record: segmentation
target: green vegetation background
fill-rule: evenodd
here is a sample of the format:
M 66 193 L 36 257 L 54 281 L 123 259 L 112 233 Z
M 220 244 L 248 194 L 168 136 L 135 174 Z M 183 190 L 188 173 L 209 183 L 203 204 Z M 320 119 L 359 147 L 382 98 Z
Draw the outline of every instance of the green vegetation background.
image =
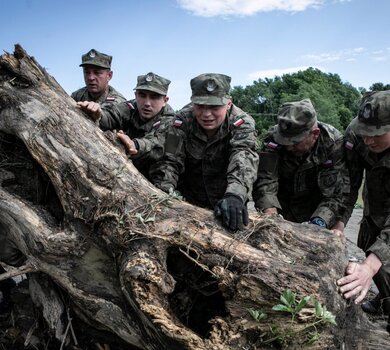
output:
M 260 79 L 245 87 L 239 86 L 233 87 L 231 95 L 235 104 L 249 114 L 255 119 L 259 138 L 261 140 L 268 128 L 276 123 L 277 112 L 282 103 L 295 101 L 310 98 L 318 114 L 319 120 L 332 125 L 342 132 L 344 132 L 349 123 L 357 114 L 360 99 L 366 91 L 363 87 L 356 88 L 347 82 L 343 82 L 338 74 L 325 73 L 317 69 L 309 68 L 307 70 L 285 75 L 271 79 Z M 390 90 L 390 85 L 378 82 L 371 85 L 369 90 Z

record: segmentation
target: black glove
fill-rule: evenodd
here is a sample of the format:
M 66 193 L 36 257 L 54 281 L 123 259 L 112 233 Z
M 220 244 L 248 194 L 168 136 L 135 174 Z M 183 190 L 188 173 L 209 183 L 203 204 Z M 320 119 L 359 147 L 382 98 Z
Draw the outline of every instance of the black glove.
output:
M 248 213 L 247 208 L 239 196 L 229 193 L 227 193 L 222 199 L 217 202 L 214 212 L 216 217 L 222 216 L 222 223 L 226 226 L 232 230 L 242 229 L 244 226 L 248 225 Z

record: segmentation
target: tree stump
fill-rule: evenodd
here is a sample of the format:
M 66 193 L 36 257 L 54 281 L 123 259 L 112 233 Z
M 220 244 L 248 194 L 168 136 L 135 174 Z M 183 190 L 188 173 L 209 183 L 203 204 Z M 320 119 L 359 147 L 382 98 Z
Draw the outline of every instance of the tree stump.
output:
M 0 232 L 9 236 L 26 258 L 26 267 L 32 271 L 30 285 L 32 300 L 42 313 L 53 335 L 65 345 L 77 342 L 77 330 L 72 325 L 69 310 L 98 332 L 107 333 L 107 345 L 115 338 L 137 349 L 265 349 L 273 347 L 300 348 L 309 342 L 309 332 L 319 338 L 310 345 L 312 349 L 364 349 L 367 344 L 378 346 L 388 345 L 387 334 L 370 326 L 358 306 L 347 304 L 337 292 L 335 281 L 342 276 L 347 262 L 345 243 L 330 232 L 312 225 L 291 223 L 278 217 L 269 218 L 253 213 L 247 230 L 233 233 L 223 228 L 210 211 L 193 206 L 154 187 L 137 171 L 111 133 L 104 133 L 77 108 L 75 103 L 54 79 L 20 45 L 16 45 L 14 54 L 5 53 L 0 59 Z M 273 310 L 286 290 L 292 290 L 298 301 L 308 296 L 312 297 L 302 311 L 293 317 L 291 313 Z M 315 310 L 314 299 L 335 315 L 338 326 L 320 323 L 312 328 Z

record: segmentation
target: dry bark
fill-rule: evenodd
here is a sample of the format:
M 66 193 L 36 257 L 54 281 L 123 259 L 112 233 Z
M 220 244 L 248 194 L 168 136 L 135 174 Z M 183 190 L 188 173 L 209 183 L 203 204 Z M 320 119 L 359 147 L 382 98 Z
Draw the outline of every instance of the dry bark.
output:
M 70 319 L 68 309 L 96 329 L 108 332 L 130 346 L 145 349 L 264 349 L 274 346 L 276 342 L 263 342 L 272 338 L 270 330 L 275 321 L 286 335 L 290 322 L 290 315 L 271 310 L 284 290 L 292 289 L 299 299 L 310 294 L 337 316 L 338 327 L 319 325 L 320 339 L 311 346 L 315 349 L 336 348 L 352 349 L 375 338 L 380 345 L 385 336 L 368 325 L 357 306 L 348 306 L 336 291 L 335 280 L 341 276 L 347 263 L 344 242 L 327 231 L 311 225 L 294 224 L 279 218 L 268 218 L 253 213 L 247 230 L 236 233 L 228 232 L 214 218 L 212 212 L 192 206 L 157 189 L 138 173 L 121 149 L 77 108 L 75 103 L 43 68 L 17 44 L 14 54 L 4 54 L 0 59 L 0 229 L 10 235 L 26 258 L 26 265 L 36 273 L 32 279 L 32 297 L 57 339 L 71 345 L 77 337 L 69 329 Z M 261 309 L 268 314 L 268 319 L 257 323 L 250 315 L 248 309 Z M 298 334 L 288 342 L 288 348 L 301 348 L 306 339 Z M 350 332 L 363 324 L 367 332 Z M 305 327 L 305 322 L 293 324 L 295 330 Z M 64 304 L 64 293 L 69 303 Z

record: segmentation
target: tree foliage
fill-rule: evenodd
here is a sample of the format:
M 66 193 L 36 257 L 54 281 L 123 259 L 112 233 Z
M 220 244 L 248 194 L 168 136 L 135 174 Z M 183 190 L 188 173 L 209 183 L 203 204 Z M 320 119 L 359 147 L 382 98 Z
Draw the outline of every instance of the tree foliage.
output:
M 306 98 L 310 98 L 318 114 L 319 120 L 330 124 L 343 131 L 357 112 L 359 101 L 361 97 L 360 91 L 349 83 L 343 82 L 338 74 L 325 73 L 317 69 L 309 68 L 304 71 L 300 71 L 296 73 L 286 74 L 280 77 L 260 79 L 245 87 L 239 86 L 233 88 L 232 95 L 235 104 L 253 116 L 256 121 L 256 127 L 261 136 L 272 125 L 276 122 L 277 113 L 280 105 L 286 102 L 297 101 Z

